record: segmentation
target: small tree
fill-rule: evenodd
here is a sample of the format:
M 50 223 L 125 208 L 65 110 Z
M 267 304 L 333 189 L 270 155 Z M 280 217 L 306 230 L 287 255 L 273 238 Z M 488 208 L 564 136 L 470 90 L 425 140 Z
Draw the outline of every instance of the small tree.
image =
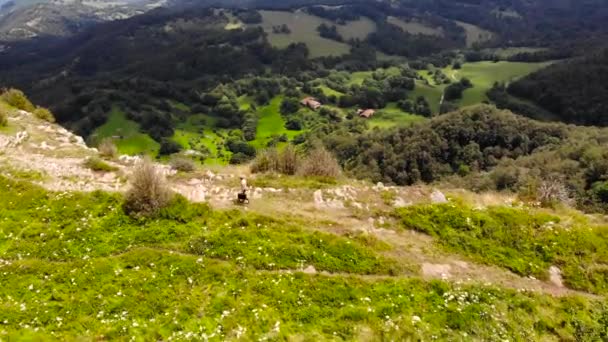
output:
M 191 172 L 195 170 L 196 166 L 194 162 L 191 159 L 184 157 L 179 156 L 175 156 L 171 158 L 170 164 L 172 168 L 178 171 L 185 172 Z
M 109 138 L 104 138 L 98 146 L 98 150 L 100 155 L 101 156 L 108 159 L 112 159 L 116 158 L 118 154 L 118 150 L 116 146 L 113 141 Z
M 170 203 L 173 195 L 166 182 L 165 178 L 157 169 L 150 159 L 144 158 L 135 168 L 131 180 L 131 187 L 125 196 L 124 209 L 126 213 L 138 217 L 148 217 L 156 214 Z

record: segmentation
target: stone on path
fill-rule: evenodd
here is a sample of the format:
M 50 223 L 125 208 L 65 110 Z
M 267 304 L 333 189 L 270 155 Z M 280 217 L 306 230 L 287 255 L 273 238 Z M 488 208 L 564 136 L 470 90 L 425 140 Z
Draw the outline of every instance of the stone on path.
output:
M 556 286 L 560 288 L 564 287 L 562 278 L 561 271 L 558 267 L 554 266 L 551 266 L 549 270 L 550 278 L 550 282 Z
M 446 197 L 441 191 L 436 190 L 432 192 L 432 193 L 430 196 L 431 202 L 435 204 L 439 204 L 448 203 L 448 201 Z

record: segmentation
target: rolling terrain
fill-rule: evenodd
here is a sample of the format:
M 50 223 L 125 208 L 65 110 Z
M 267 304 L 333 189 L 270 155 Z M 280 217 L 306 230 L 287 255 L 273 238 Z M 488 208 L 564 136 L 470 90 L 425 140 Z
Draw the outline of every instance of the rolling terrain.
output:
M 493 192 L 474 193 L 455 188 L 387 186 L 344 178 L 330 179 L 251 174 L 252 202 L 246 207 L 232 205 L 237 183 L 235 174 L 248 173 L 247 167 L 200 169 L 185 174 L 158 164 L 174 192 L 183 194 L 155 218 L 132 218 L 123 211 L 124 193 L 128 188 L 138 160 L 125 157 L 108 160 L 115 171 L 91 171 L 82 161 L 100 155 L 67 130 L 1 103 L 2 108 L 9 111 L 8 124 L 0 130 L 1 183 L 6 195 L 1 197 L 0 252 L 1 287 L 3 336 L 12 339 L 142 338 L 189 339 L 213 339 L 302 338 L 356 340 L 390 337 L 398 339 L 417 338 L 502 340 L 506 339 L 553 340 L 580 338 L 590 341 L 605 336 L 606 309 L 603 303 L 607 289 L 601 273 L 608 224 L 602 215 L 588 215 L 566 208 L 539 208 L 512 195 Z

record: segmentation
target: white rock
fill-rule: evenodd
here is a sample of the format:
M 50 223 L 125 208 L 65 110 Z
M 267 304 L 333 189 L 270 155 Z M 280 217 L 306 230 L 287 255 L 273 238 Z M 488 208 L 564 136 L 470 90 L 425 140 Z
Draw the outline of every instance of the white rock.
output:
M 397 197 L 393 203 L 393 206 L 397 208 L 401 208 L 405 207 L 413 205 L 412 204 L 412 202 L 407 201 L 400 197 Z
M 549 270 L 550 278 L 551 283 L 552 283 L 556 286 L 562 288 L 564 287 L 563 282 L 561 270 L 557 267 L 555 266 L 551 266 Z
M 316 268 L 314 266 L 310 265 L 309 266 L 305 268 L 302 272 L 306 274 L 316 274 L 317 272 Z
M 437 204 L 448 203 L 448 201 L 444 194 L 440 191 L 438 190 L 434 190 L 430 196 L 430 198 L 432 203 Z

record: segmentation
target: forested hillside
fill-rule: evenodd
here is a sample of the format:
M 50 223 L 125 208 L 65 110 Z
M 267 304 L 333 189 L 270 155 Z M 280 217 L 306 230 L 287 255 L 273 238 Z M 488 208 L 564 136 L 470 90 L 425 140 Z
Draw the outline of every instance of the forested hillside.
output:
M 607 126 L 608 122 L 608 69 L 608 50 L 604 50 L 579 59 L 557 64 L 532 74 L 508 86 L 508 92 L 514 95 L 531 100 L 558 116 L 561 121 L 577 124 Z

